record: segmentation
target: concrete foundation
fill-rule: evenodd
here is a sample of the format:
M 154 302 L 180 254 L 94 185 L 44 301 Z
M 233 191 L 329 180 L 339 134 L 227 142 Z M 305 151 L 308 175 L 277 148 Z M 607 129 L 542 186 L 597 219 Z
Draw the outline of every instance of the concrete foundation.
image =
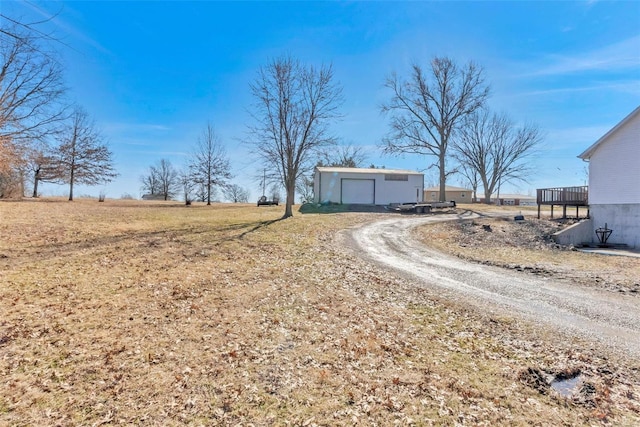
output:
M 640 204 L 592 205 L 590 207 L 590 212 L 592 224 L 592 234 L 594 243 L 598 242 L 595 232 L 596 229 L 606 227 L 613 230 L 613 231 L 607 242 L 614 244 L 625 244 L 632 248 L 640 247 Z
M 593 224 L 591 219 L 586 219 L 568 227 L 559 232 L 555 233 L 552 237 L 555 242 L 559 244 L 568 246 L 569 245 L 578 246 L 585 243 L 593 243 L 593 239 L 596 238 L 594 231 Z

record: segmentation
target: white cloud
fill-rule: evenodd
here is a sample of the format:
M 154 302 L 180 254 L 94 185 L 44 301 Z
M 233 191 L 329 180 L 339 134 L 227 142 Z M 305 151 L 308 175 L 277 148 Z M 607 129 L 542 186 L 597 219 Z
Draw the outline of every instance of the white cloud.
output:
M 173 156 L 182 157 L 188 157 L 190 153 L 179 151 L 132 151 L 131 154 L 142 154 L 146 155 L 150 158 L 154 157 L 154 156 L 159 158 L 164 157 L 169 157 Z
M 520 93 L 518 96 L 532 96 L 549 95 L 565 93 L 572 93 L 594 91 L 615 91 L 625 93 L 640 95 L 640 81 L 621 81 L 623 82 L 607 83 L 595 83 L 590 85 L 575 87 L 568 87 L 549 89 L 543 89 Z
M 588 52 L 584 52 L 572 55 L 553 55 L 549 56 L 547 65 L 532 73 L 534 75 L 558 75 L 578 73 L 588 71 L 602 71 L 625 70 L 640 67 L 640 35 Z
M 79 40 L 84 43 L 89 45 L 102 52 L 111 55 L 113 54 L 98 42 L 66 22 L 60 17 L 60 11 L 53 14 L 45 10 L 37 5 L 30 2 L 23 2 L 22 4 L 38 15 L 44 18 L 44 19 L 53 23 L 65 33 Z M 64 5 L 68 12 L 73 12 L 68 5 Z
M 165 133 L 171 130 L 171 128 L 165 125 L 148 123 L 134 123 L 115 122 L 111 123 L 108 123 L 102 126 L 103 130 L 110 133 L 114 133 L 118 134 L 123 133 Z
M 577 127 L 559 129 L 551 129 L 546 132 L 546 150 L 551 151 L 570 149 L 575 149 L 579 151 L 579 146 L 585 149 L 596 141 L 612 128 L 607 125 L 599 126 Z M 580 153 L 577 151 L 576 156 Z

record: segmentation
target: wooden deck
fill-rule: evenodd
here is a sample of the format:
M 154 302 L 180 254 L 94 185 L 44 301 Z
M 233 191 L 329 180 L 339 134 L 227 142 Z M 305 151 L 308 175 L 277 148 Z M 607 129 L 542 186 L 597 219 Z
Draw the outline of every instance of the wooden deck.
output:
M 566 218 L 566 214 L 567 206 L 576 206 L 576 217 L 578 217 L 580 206 L 588 206 L 588 186 L 577 186 L 575 187 L 563 187 L 553 188 L 537 189 L 538 218 L 540 218 L 540 207 L 543 205 L 551 206 L 551 216 L 553 219 L 553 212 L 554 206 L 563 206 L 563 218 Z

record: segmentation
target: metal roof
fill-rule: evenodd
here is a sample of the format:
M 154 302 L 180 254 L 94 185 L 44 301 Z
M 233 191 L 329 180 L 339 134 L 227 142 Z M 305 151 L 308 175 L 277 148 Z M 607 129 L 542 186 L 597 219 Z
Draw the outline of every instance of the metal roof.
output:
M 359 168 L 337 167 L 316 167 L 315 169 L 320 172 L 337 173 L 346 173 L 379 174 L 398 174 L 419 175 L 423 175 L 422 173 L 410 170 L 393 169 L 375 168 Z

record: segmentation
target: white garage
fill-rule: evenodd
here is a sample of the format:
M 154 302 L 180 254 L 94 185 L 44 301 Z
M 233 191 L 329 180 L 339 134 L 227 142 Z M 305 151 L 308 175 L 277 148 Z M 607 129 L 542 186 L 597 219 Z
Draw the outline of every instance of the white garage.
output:
M 414 171 L 390 169 L 348 168 L 338 167 L 316 167 L 314 175 L 314 203 L 325 203 L 371 205 L 386 205 L 392 203 L 421 202 L 423 197 L 424 179 L 423 174 Z

